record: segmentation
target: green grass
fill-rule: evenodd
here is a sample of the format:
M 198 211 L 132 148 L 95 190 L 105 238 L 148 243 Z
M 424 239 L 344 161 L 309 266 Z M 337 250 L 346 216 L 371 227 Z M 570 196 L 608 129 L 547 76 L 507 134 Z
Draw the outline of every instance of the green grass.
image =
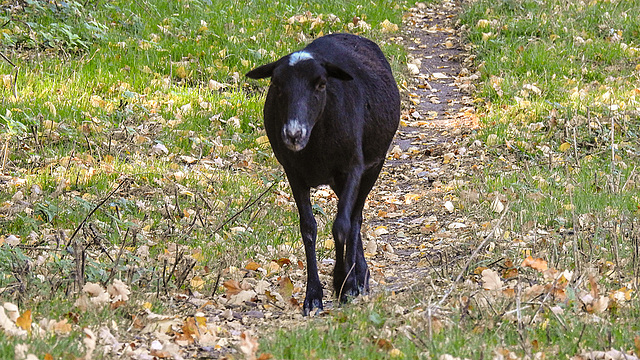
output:
M 305 325 L 291 329 L 281 329 L 261 342 L 260 352 L 271 354 L 278 359 L 296 359 L 302 357 L 312 359 L 334 358 L 339 359 L 434 359 L 446 354 L 461 358 L 478 359 L 492 358 L 498 353 L 511 353 L 521 356 L 527 353 L 558 359 L 569 358 L 585 349 L 628 349 L 633 346 L 633 337 L 629 336 L 640 331 L 637 321 L 639 315 L 635 301 L 623 311 L 606 315 L 603 323 L 595 325 L 596 317 L 582 312 L 575 298 L 570 300 L 563 307 L 566 313 L 555 316 L 548 311 L 542 311 L 538 316 L 538 320 L 532 324 L 525 323 L 522 330 L 518 330 L 518 324 L 513 315 L 506 315 L 501 312 L 513 305 L 511 300 L 498 300 L 490 305 L 474 303 L 470 308 L 454 308 L 446 317 L 436 316 L 429 325 L 422 292 L 418 291 L 408 296 L 397 296 L 381 295 L 367 304 L 352 305 L 335 311 L 328 317 L 311 320 Z M 389 304 L 393 302 L 396 312 Z
M 620 1 L 583 3 L 556 1 L 523 1 L 475 2 L 461 15 L 468 41 L 472 43 L 477 54 L 476 62 L 482 79 L 478 94 L 483 121 L 487 126 L 477 135 L 486 145 L 486 152 L 502 161 L 479 164 L 483 170 L 478 190 L 488 194 L 503 194 L 512 205 L 512 210 L 520 215 L 518 225 L 534 220 L 551 228 L 580 228 L 575 222 L 582 214 L 606 218 L 613 210 L 625 226 L 630 226 L 640 209 L 637 196 L 638 132 L 640 125 L 640 110 L 638 106 L 640 71 L 640 55 L 637 38 L 640 28 L 637 17 L 630 15 L 640 10 L 639 1 Z

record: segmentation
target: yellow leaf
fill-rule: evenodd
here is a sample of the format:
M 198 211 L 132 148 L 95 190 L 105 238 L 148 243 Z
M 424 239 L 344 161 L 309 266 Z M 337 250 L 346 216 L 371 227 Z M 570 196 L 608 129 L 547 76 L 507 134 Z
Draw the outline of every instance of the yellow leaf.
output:
M 142 304 L 142 307 L 145 309 L 151 309 L 152 307 L 152 303 L 148 302 L 146 302 Z
M 182 79 L 186 78 L 188 75 L 188 74 L 184 66 L 181 66 L 177 68 L 175 72 L 176 76 L 177 76 Z
M 103 107 L 103 106 L 105 102 L 100 96 L 96 95 L 92 95 L 89 100 L 91 106 L 96 107 Z
M 404 353 L 400 350 L 396 348 L 395 348 L 389 351 L 389 353 L 390 357 L 393 358 L 404 357 Z
M 564 142 L 564 143 L 560 145 L 559 149 L 561 152 L 565 152 L 571 148 L 571 144 L 567 142 Z
M 390 22 L 388 19 L 385 19 L 381 24 L 383 34 L 384 33 L 389 33 L 398 31 L 399 29 L 398 25 L 395 24 Z
M 200 276 L 194 276 L 190 281 L 190 283 L 191 287 L 197 290 L 203 289 L 205 282 Z
M 414 202 L 420 198 L 422 196 L 419 194 L 410 193 L 404 195 L 405 200 L 405 204 L 410 204 L 413 202 Z
M 31 330 L 32 319 L 31 316 L 31 310 L 26 310 L 16 321 L 16 325 L 17 325 L 24 330 L 28 331 L 29 333 Z
M 202 316 L 196 316 L 198 315 L 194 316 L 194 317 L 196 321 L 199 326 L 206 327 L 206 317 Z
M 256 269 L 260 268 L 260 264 L 259 264 L 255 262 L 251 261 L 245 267 L 245 269 L 253 271 L 258 270 Z
M 256 143 L 261 146 L 264 145 L 269 144 L 269 140 L 267 136 L 266 135 L 262 135 L 264 136 L 261 136 L 256 139 Z
M 203 262 L 205 259 L 201 249 L 197 249 L 196 251 L 195 249 L 191 255 L 193 258 L 195 260 L 199 262 Z

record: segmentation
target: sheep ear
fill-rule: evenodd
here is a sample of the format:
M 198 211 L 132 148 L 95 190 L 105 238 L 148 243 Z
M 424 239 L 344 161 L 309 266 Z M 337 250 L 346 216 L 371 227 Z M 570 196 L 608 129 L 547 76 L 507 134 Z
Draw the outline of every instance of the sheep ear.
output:
M 245 76 L 254 79 L 259 79 L 271 77 L 273 73 L 273 71 L 277 65 L 278 61 L 264 65 L 260 66 L 252 70 L 245 74 Z
M 353 77 L 348 73 L 339 67 L 333 64 L 329 63 L 324 63 L 323 65 L 326 70 L 329 77 L 338 78 L 336 79 L 347 81 L 353 80 Z

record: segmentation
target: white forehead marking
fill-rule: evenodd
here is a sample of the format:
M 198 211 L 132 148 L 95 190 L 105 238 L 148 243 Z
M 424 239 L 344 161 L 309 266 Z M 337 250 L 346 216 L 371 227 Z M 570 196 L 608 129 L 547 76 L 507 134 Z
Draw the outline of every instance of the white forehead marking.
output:
M 301 61 L 313 59 L 313 56 L 309 53 L 305 51 L 297 51 L 299 52 L 292 53 L 289 60 L 289 64 L 290 66 L 294 66 L 296 64 Z

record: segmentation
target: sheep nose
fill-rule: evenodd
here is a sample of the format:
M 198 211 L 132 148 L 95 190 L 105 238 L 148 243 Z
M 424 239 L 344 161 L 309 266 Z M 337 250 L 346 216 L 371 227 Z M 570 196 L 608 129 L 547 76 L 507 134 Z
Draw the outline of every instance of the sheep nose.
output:
M 287 137 L 291 140 L 295 141 L 295 140 L 300 138 L 304 130 L 300 127 L 286 127 L 285 129 L 285 133 Z
M 307 130 L 304 125 L 300 123 L 296 118 L 287 122 L 284 126 L 282 130 L 283 134 L 283 139 L 285 143 L 290 149 L 294 151 L 298 151 L 302 149 L 306 144 L 307 140 Z

